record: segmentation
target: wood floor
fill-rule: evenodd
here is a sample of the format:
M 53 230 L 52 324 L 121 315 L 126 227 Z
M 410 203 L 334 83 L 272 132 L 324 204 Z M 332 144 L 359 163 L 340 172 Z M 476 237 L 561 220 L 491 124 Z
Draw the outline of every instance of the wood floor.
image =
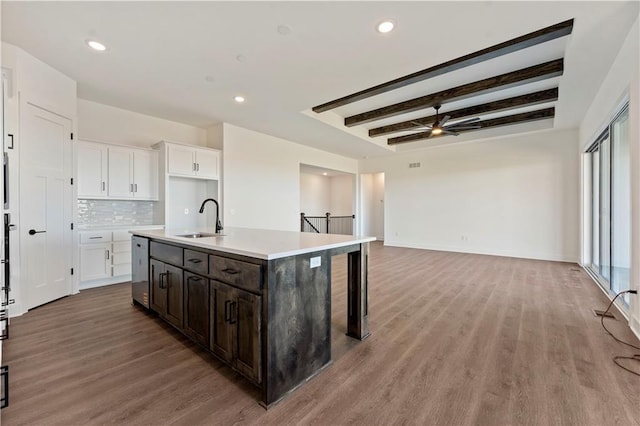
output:
M 89 425 L 98 424 L 156 424 L 203 425 L 251 424 L 474 425 L 640 425 L 640 379 L 614 365 L 611 357 L 634 353 L 615 342 L 604 332 L 591 309 L 605 309 L 608 300 L 583 271 L 574 264 L 386 247 L 374 242 L 370 256 L 370 328 L 373 334 L 362 343 L 346 337 L 345 256 L 334 259 L 333 314 L 333 364 L 269 411 L 259 406 L 257 389 L 160 320 L 131 305 L 129 285 L 124 284 L 88 290 L 44 306 L 11 321 L 11 338 L 5 342 L 3 361 L 10 366 L 10 406 L 1 412 L 4 425 L 39 424 Z M 610 328 L 625 340 L 638 342 L 623 321 L 609 321 Z

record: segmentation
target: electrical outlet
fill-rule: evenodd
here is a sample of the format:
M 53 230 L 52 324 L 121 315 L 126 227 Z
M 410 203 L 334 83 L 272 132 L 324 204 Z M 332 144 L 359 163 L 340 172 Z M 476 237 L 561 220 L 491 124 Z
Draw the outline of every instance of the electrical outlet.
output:
M 184 209 L 184 214 L 187 215 L 189 214 L 189 209 L 187 208 Z

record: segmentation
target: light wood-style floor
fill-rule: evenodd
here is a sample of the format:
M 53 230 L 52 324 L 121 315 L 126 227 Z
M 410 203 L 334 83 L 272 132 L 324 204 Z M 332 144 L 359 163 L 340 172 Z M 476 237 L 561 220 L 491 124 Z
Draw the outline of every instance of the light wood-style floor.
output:
M 333 316 L 333 364 L 268 412 L 258 405 L 258 392 L 250 384 L 160 320 L 131 305 L 129 285 L 124 284 L 88 290 L 41 307 L 11 321 L 11 338 L 5 342 L 3 361 L 10 366 L 10 406 L 1 412 L 3 425 L 40 424 L 88 425 L 97 424 L 171 424 L 188 425 L 267 424 L 332 424 L 503 425 L 640 425 L 640 379 L 614 365 L 612 356 L 633 354 L 605 334 L 591 309 L 604 309 L 608 301 L 587 275 L 574 264 L 386 247 L 374 242 L 370 260 L 370 338 L 360 343 L 345 336 L 345 257 L 334 259 Z M 638 343 L 624 321 L 610 321 L 610 326 L 621 338 Z

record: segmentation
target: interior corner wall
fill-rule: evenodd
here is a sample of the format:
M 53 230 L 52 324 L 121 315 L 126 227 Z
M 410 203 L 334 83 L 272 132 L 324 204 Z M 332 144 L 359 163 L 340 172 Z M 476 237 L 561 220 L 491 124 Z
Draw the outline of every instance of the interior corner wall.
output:
M 326 212 L 331 212 L 331 191 L 330 178 L 319 175 L 307 173 L 300 173 L 300 212 L 304 212 L 307 216 L 324 216 Z
M 619 51 L 584 118 L 580 127 L 580 145 L 583 150 L 591 144 L 602 130 L 611 120 L 623 101 L 628 98 L 630 123 L 629 134 L 631 165 L 631 260 L 631 289 L 640 290 L 640 52 L 640 12 L 636 20 Z M 630 296 L 629 317 L 629 325 L 640 339 L 640 296 Z M 588 224 L 583 218 L 583 245 L 589 244 L 590 240 L 586 236 Z M 588 204 L 583 202 L 583 207 Z
M 147 148 L 160 141 L 164 140 L 199 146 L 205 146 L 207 142 L 207 133 L 205 129 L 200 128 L 131 111 L 78 98 L 77 102 L 78 116 L 78 137 L 81 139 L 135 146 Z
M 350 175 L 343 175 L 333 176 L 329 178 L 330 186 L 330 203 L 328 212 L 329 212 L 334 216 L 349 216 L 355 214 L 354 208 L 354 188 L 355 184 L 354 180 L 354 176 L 349 174 Z
M 353 159 L 312 148 L 276 137 L 224 123 L 223 158 L 223 207 L 226 226 L 230 226 L 295 231 L 299 231 L 300 197 L 300 163 L 356 174 L 358 167 L 358 161 Z
M 384 221 L 385 245 L 510 256 L 515 257 L 576 262 L 578 258 L 579 198 L 577 142 L 578 138 L 576 129 L 540 132 L 477 142 L 457 144 L 384 158 L 360 160 L 361 173 L 384 171 Z M 409 169 L 409 163 L 419 162 L 422 166 Z

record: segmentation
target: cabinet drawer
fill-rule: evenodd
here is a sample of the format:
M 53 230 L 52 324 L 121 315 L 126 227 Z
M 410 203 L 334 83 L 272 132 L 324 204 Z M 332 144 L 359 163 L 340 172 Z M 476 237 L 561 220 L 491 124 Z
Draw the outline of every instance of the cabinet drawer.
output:
M 112 234 L 111 231 L 84 231 L 79 233 L 80 240 L 80 244 L 102 243 L 106 242 L 110 242 L 112 238 Z
M 130 253 L 131 251 L 131 243 L 129 242 L 114 242 L 113 245 L 113 253 L 122 253 L 126 252 Z
M 193 271 L 199 274 L 206 275 L 208 274 L 208 254 L 191 250 L 185 249 L 184 252 L 184 267 Z
M 132 273 L 131 263 L 127 263 L 123 264 L 115 265 L 112 268 L 112 276 L 128 275 Z
M 179 247 L 152 241 L 150 247 L 150 256 L 174 265 L 183 266 L 183 249 Z
M 131 254 L 130 252 L 118 253 L 114 252 L 111 257 L 112 257 L 112 265 L 129 264 L 131 264 Z
M 128 230 L 123 230 L 119 231 L 113 231 L 113 240 L 114 242 L 119 241 L 130 241 L 132 236 L 132 234 L 130 234 Z
M 242 288 L 252 291 L 261 291 L 262 287 L 262 281 L 261 266 L 254 264 L 213 255 L 209 255 L 209 266 L 210 276 L 217 280 Z

